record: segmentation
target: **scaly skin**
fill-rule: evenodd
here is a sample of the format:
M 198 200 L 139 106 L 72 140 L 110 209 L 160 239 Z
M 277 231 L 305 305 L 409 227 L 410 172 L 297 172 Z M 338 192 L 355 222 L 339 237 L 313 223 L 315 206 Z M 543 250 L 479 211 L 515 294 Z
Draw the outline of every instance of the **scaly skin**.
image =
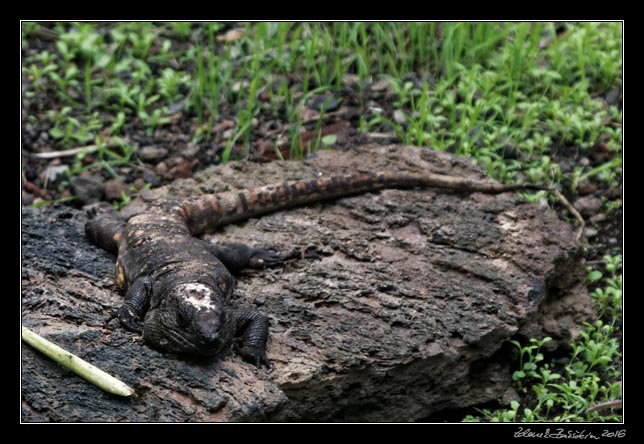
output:
M 117 313 L 122 325 L 128 329 L 142 334 L 145 341 L 162 351 L 212 356 L 232 345 L 244 359 L 258 366 L 270 364 L 265 351 L 268 334 L 268 317 L 254 310 L 234 310 L 228 305 L 235 283 L 230 270 L 279 264 L 288 258 L 272 251 L 248 247 L 242 244 L 212 244 L 194 237 L 216 228 L 270 212 L 315 202 L 389 188 L 436 187 L 468 192 L 481 192 L 493 194 L 524 189 L 542 189 L 534 185 L 503 185 L 432 174 L 418 175 L 376 173 L 320 178 L 241 191 L 206 195 L 177 204 L 168 201 L 160 203 L 124 222 L 108 216 L 93 218 L 85 226 L 86 236 L 95 244 L 118 255 L 115 277 L 116 286 L 125 294 L 125 303 Z

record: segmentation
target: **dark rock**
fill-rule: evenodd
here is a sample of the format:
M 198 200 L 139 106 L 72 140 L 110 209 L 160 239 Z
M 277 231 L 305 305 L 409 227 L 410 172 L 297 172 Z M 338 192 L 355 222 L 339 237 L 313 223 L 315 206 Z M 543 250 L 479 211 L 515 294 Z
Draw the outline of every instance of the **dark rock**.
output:
M 589 217 L 599 212 L 602 208 L 603 205 L 602 200 L 592 195 L 587 196 L 583 196 L 574 201 L 574 206 L 581 215 L 585 217 Z
M 104 185 L 104 190 L 105 198 L 109 201 L 118 201 L 122 199 L 122 193 L 128 194 L 128 186 L 120 179 L 111 179 L 106 181 Z
M 595 193 L 597 190 L 597 185 L 593 182 L 586 180 L 578 185 L 578 193 L 583 196 Z
M 36 185 L 32 182 L 28 180 L 23 180 L 22 184 L 23 188 L 23 190 L 35 196 L 39 196 L 41 193 L 41 189 Z
M 315 110 L 320 111 L 323 109 L 327 112 L 333 111 L 337 109 L 342 102 L 342 98 L 336 98 L 335 96 L 327 94 L 313 96 L 308 102 L 308 107 Z
M 185 157 L 186 158 L 191 159 L 195 157 L 199 154 L 200 148 L 198 145 L 192 143 L 188 143 L 185 149 L 181 151 L 181 155 Z
M 622 187 L 621 185 L 619 186 L 610 188 L 605 191 L 605 196 L 610 199 L 614 199 L 621 198 L 622 196 L 623 190 L 622 192 Z
M 162 159 L 166 157 L 168 153 L 168 150 L 164 148 L 152 145 L 148 145 L 141 148 L 138 152 L 138 157 L 145 161 L 154 161 Z
M 26 207 L 22 207 L 22 260 L 27 269 L 41 273 L 45 273 L 52 278 L 60 277 L 79 272 L 103 278 L 108 277 L 113 270 L 114 258 L 108 253 L 94 248 L 85 240 L 83 228 L 86 218 L 84 212 L 60 206 L 46 209 L 38 209 Z M 24 282 L 27 287 L 30 283 Z
M 23 205 L 29 205 L 33 203 L 34 199 L 34 195 L 29 193 L 26 191 L 22 190 L 21 195 L 22 206 Z
M 169 170 L 164 176 L 169 179 L 188 178 L 192 177 L 192 172 L 194 167 L 198 164 L 198 160 L 186 160 L 181 161 L 176 165 Z
M 606 95 L 605 99 L 607 104 L 613 106 L 620 106 L 622 102 L 622 88 L 619 86 L 615 86 L 617 87 L 612 88 Z
M 93 176 L 75 176 L 70 179 L 70 187 L 72 192 L 78 199 L 80 203 L 84 205 L 97 202 L 102 198 L 104 190 L 103 184 L 103 180 L 101 177 Z
M 148 170 L 144 170 L 142 179 L 143 178 L 144 182 L 149 184 L 155 187 L 159 186 L 161 180 L 157 175 L 152 172 Z
M 127 382 L 137 390 L 138 397 L 127 402 L 106 394 L 27 347 L 22 348 L 22 421 L 414 421 L 445 409 L 459 409 L 507 397 L 515 356 L 506 341 L 511 338 L 552 336 L 551 348 L 566 345 L 582 321 L 588 320 L 592 309 L 585 288 L 581 249 L 570 226 L 549 209 L 523 202 L 513 193 L 491 196 L 478 193 L 470 195 L 428 189 L 420 190 L 386 190 L 271 214 L 224 228 L 216 233 L 216 241 L 276 246 L 284 251 L 313 249 L 327 253 L 241 276 L 231 304 L 248 308 L 259 302 L 272 321 L 268 353 L 274 364 L 274 371 L 257 370 L 232 353 L 209 361 L 158 353 L 115 322 L 103 323 L 123 301 L 111 288 L 113 256 L 89 245 L 81 233 L 85 217 L 78 211 L 66 209 L 23 210 L 22 315 L 24 324 Z M 182 197 L 314 177 L 323 174 L 378 170 L 446 173 L 478 179 L 481 169 L 449 154 L 392 145 L 323 152 L 305 162 L 231 163 L 197 172 L 194 177 L 150 192 L 149 200 L 169 192 Z M 436 233 L 442 234 L 440 244 L 428 241 Z
M 609 145 L 604 142 L 598 141 L 592 148 L 591 157 L 597 162 L 604 162 L 608 161 L 613 158 L 614 154 L 612 150 Z

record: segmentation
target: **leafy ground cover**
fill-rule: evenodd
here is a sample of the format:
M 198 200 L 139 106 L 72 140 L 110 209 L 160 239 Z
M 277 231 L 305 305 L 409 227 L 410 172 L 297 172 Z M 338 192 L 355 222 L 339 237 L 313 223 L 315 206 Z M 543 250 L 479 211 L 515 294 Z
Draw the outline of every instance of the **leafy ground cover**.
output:
M 620 23 L 203 23 L 171 22 L 81 23 L 22 23 L 22 204 L 38 206 L 61 202 L 78 208 L 100 201 L 120 208 L 141 190 L 189 176 L 207 166 L 232 160 L 266 161 L 305 157 L 316 151 L 369 143 L 400 143 L 432 147 L 472 158 L 494 178 L 507 183 L 530 181 L 557 185 L 586 219 L 584 234 L 590 288 L 598 316 L 571 345 L 569 356 L 547 356 L 539 350 L 548 338 L 515 343 L 518 359 L 514 378 L 518 397 L 508 405 L 490 406 L 462 413 L 466 420 L 620 421 L 622 411 L 614 408 L 585 412 L 592 405 L 621 398 L 622 242 L 622 28 Z M 563 217 L 571 217 L 553 198 L 539 192 L 526 199 L 549 199 Z

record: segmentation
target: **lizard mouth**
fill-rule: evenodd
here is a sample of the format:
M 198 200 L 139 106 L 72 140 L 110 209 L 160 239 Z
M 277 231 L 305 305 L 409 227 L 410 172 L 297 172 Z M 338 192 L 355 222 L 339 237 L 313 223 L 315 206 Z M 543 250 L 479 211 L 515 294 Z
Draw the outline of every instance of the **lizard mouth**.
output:
M 150 310 L 146 318 L 143 335 L 144 340 L 159 350 L 177 353 L 204 356 L 214 356 L 226 348 L 231 342 L 235 330 L 231 315 L 226 311 L 201 309 L 194 311 L 189 311 L 189 315 L 185 314 L 178 317 L 167 316 L 167 312 Z M 173 313 L 183 313 L 179 309 Z M 166 316 L 161 315 L 165 312 Z
M 157 324 L 145 325 L 144 332 L 144 340 L 149 343 L 154 347 L 163 351 L 186 354 L 204 356 L 213 356 L 221 352 L 226 344 L 221 339 L 211 340 L 196 340 L 194 336 L 183 331 L 167 327 L 160 328 Z

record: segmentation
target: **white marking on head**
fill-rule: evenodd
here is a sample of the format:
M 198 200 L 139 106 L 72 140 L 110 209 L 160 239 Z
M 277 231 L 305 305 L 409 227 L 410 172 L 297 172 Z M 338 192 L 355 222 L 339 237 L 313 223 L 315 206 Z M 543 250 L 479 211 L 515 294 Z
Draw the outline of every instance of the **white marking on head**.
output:
M 191 304 L 197 309 L 211 309 L 215 308 L 212 299 L 213 290 L 209 287 L 200 283 L 186 283 L 178 286 L 179 292 L 183 297 L 185 302 Z

